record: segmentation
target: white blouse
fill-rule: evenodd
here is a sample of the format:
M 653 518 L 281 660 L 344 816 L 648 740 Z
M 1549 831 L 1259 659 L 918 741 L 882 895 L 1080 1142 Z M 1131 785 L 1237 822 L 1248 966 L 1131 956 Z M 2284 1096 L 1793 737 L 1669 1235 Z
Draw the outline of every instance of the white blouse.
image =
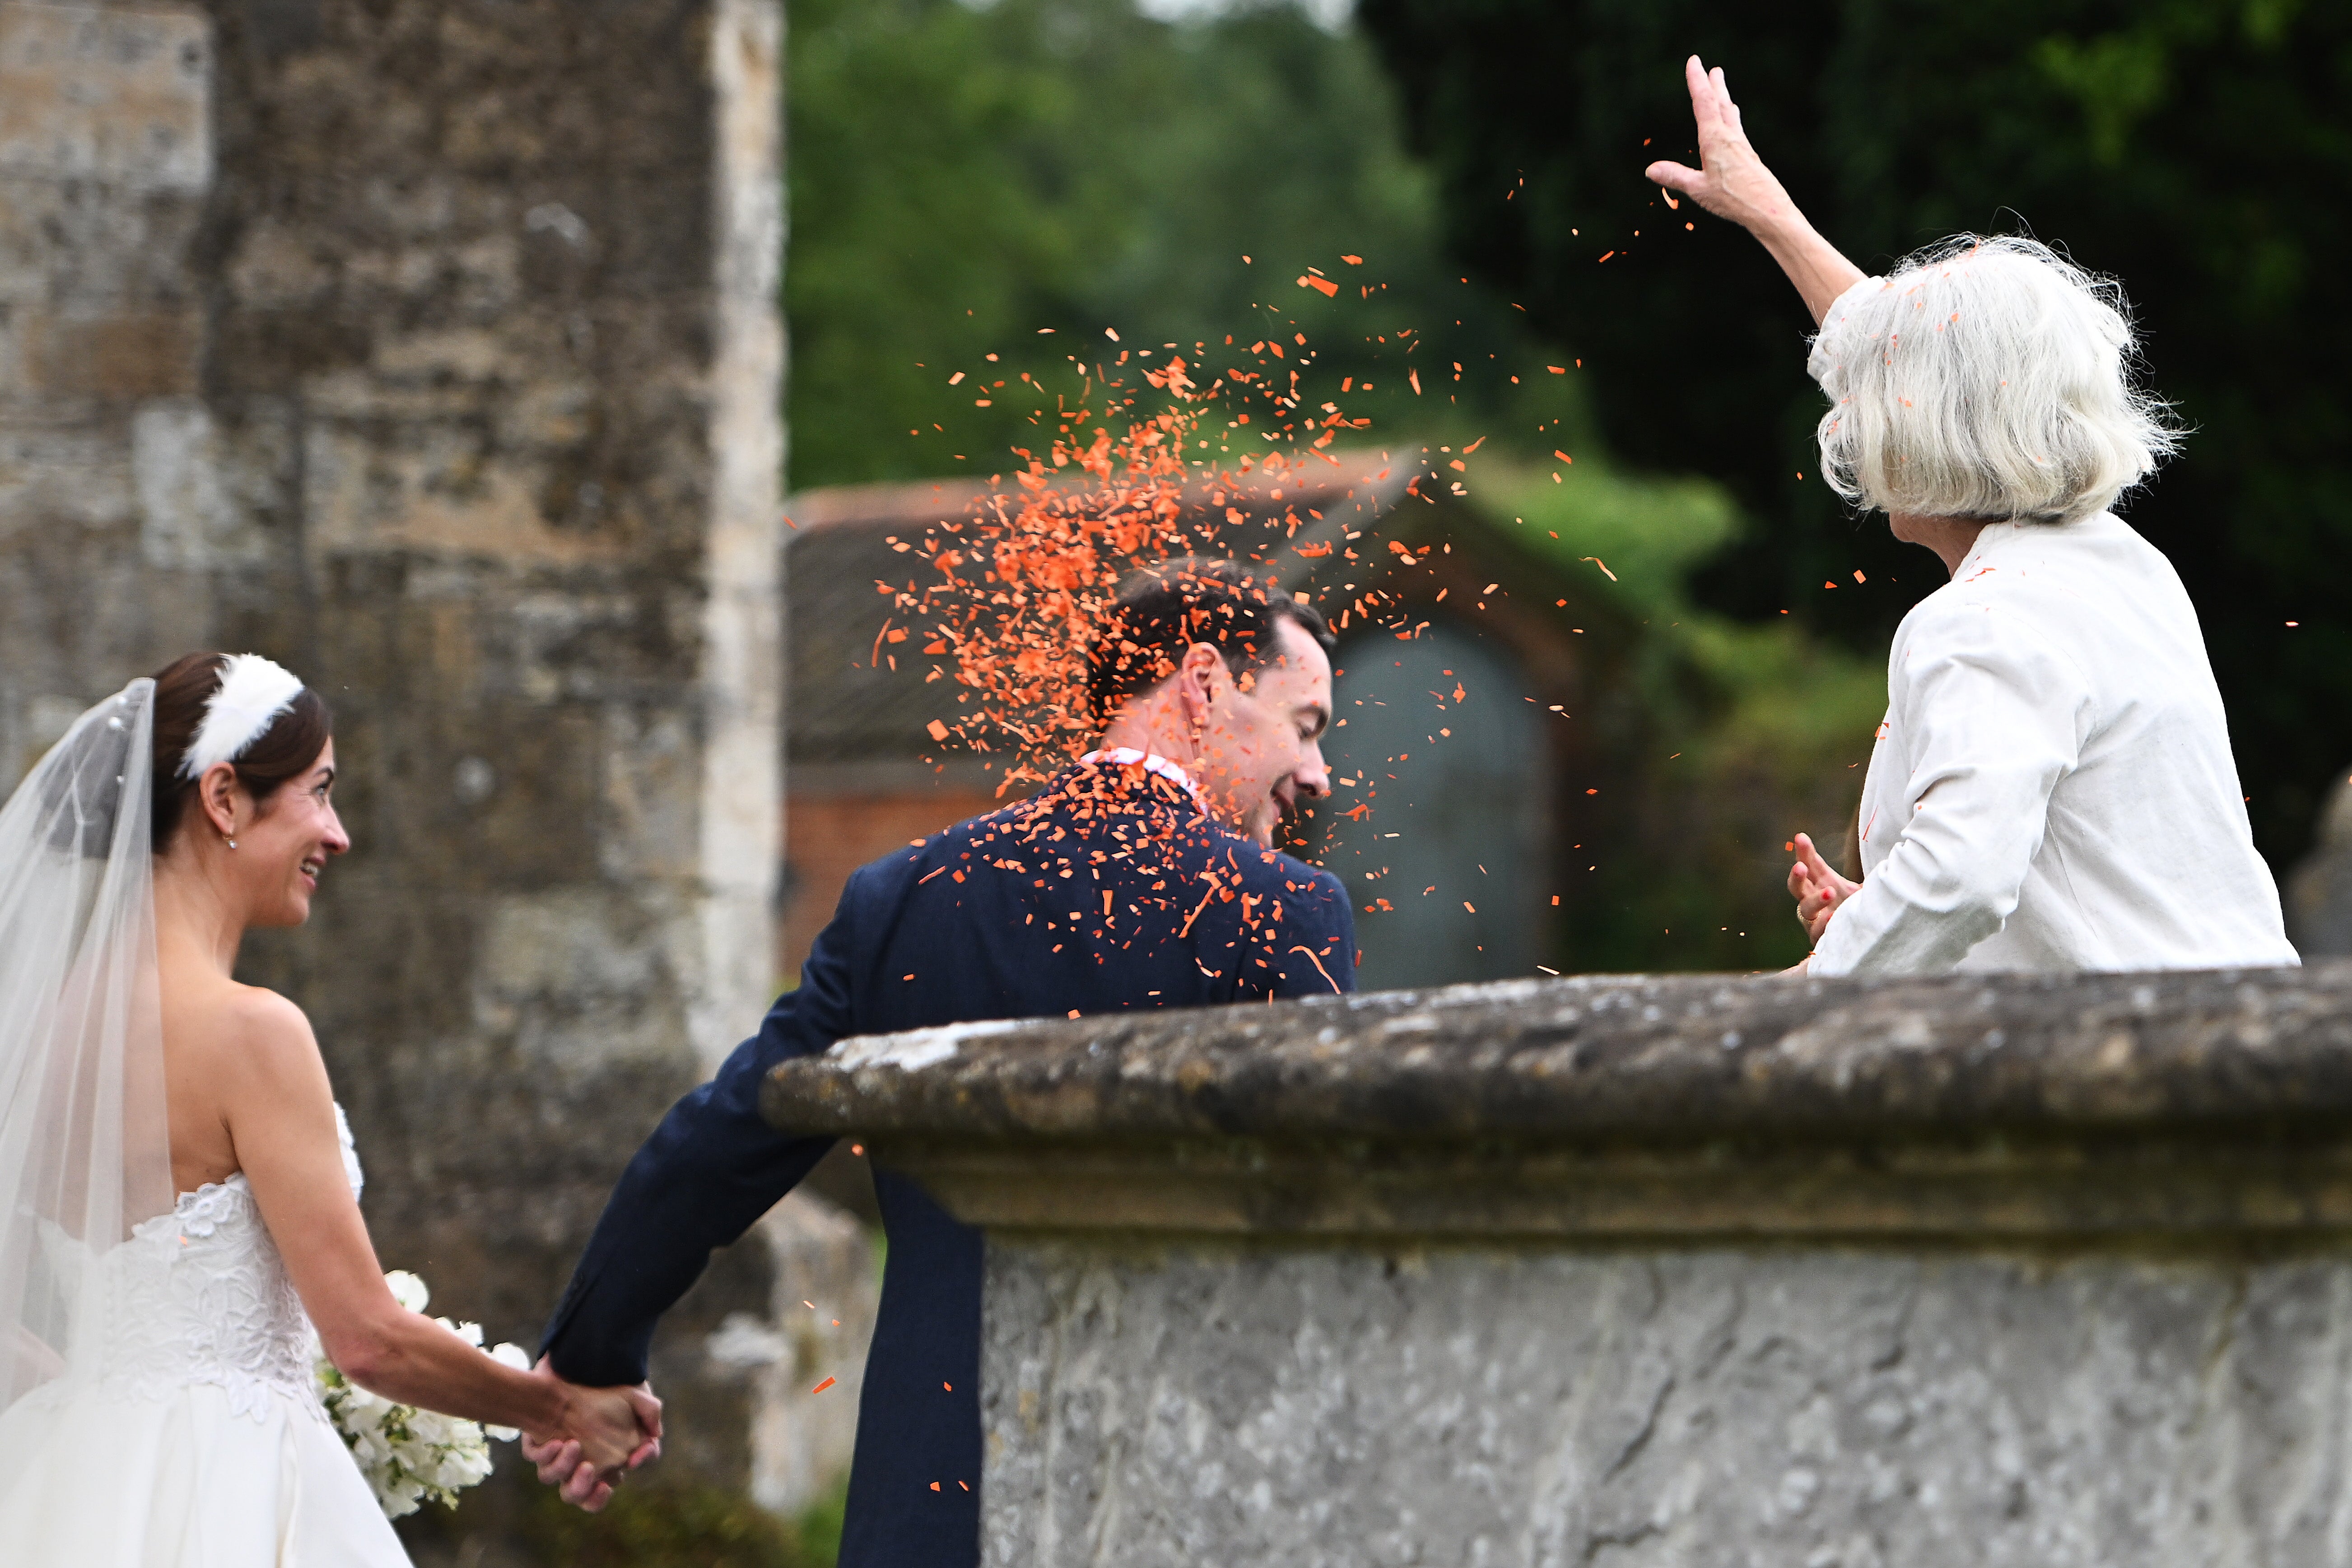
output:
M 2220 698 L 2192 605 L 2168 560 L 2117 518 L 2105 513 L 2072 524 L 1998 523 L 1986 526 L 1953 579 L 1914 607 L 1895 632 L 1888 667 L 1889 709 L 1872 755 L 1860 811 L 1864 885 L 1834 912 L 1809 966 L 1814 975 L 2296 965 L 2271 871 L 2254 849 Z

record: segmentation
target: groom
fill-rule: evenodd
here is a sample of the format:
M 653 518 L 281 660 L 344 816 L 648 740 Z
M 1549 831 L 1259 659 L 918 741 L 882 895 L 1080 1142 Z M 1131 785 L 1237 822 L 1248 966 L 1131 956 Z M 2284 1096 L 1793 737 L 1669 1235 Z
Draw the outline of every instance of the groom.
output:
M 1350 908 L 1337 878 L 1271 849 L 1277 824 L 1300 801 L 1329 791 L 1318 742 L 1331 717 L 1331 636 L 1322 616 L 1231 562 L 1183 560 L 1139 572 L 1118 594 L 1089 653 L 1092 710 L 1108 721 L 1097 746 L 1028 801 L 959 825 L 856 871 L 801 976 L 711 1080 L 674 1106 L 624 1172 L 544 1336 L 545 1369 L 577 1384 L 642 1383 L 655 1323 L 703 1271 L 712 1248 L 732 1243 L 813 1168 L 832 1140 L 770 1127 L 757 1110 L 761 1080 L 782 1058 L 821 1053 L 845 1037 L 999 1018 L 1078 1016 L 1142 1006 L 1185 1006 L 1353 990 Z M 982 1446 L 978 1405 L 982 1241 L 907 1177 L 877 1163 L 872 1173 L 889 1244 L 880 1305 L 865 1381 L 840 1561 L 844 1568 L 951 1568 L 978 1563 Z M 542 1476 L 592 1506 L 608 1487 L 563 1444 L 531 1448 Z

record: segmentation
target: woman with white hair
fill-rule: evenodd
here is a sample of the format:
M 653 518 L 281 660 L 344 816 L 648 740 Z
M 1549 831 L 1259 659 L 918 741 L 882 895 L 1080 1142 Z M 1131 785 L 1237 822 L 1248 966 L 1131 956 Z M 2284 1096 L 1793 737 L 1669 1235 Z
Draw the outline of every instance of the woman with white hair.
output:
M 1811 226 L 1747 141 L 1723 78 L 1693 57 L 1686 67 L 1703 167 L 1654 163 L 1647 177 L 1751 231 L 1790 276 L 1819 326 L 1808 368 L 1832 401 L 1818 429 L 1823 479 L 1849 500 L 1887 513 L 1894 536 L 1935 551 L 1953 579 L 1915 606 L 1895 633 L 1889 663 L 1889 708 L 1871 760 L 1860 811 L 1861 884 L 1836 874 L 1804 836 L 1789 884 L 1815 949 L 1803 968 L 1814 974 L 2157 969 L 2295 964 L 2273 878 L 2253 847 L 2219 695 L 2192 605 L 2169 562 L 2108 510 L 2178 445 L 2161 403 L 2131 384 L 2133 337 L 2120 290 L 2026 238 L 1960 236 L 1928 247 L 1882 278 L 1866 278 Z

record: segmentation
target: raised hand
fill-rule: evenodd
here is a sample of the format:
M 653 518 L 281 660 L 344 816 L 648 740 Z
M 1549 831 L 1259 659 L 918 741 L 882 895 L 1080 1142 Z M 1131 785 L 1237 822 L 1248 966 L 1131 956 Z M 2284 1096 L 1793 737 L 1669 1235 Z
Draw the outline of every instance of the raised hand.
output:
M 1706 211 L 1747 227 L 1780 262 L 1819 324 L 1840 295 L 1864 275 L 1814 230 L 1749 142 L 1720 67 L 1709 72 L 1696 54 L 1686 61 L 1685 73 L 1696 130 L 1701 165 L 1697 170 L 1667 159 L 1650 163 L 1645 177 L 1667 189 L 1689 195 Z
M 1754 231 L 1800 216 L 1792 200 L 1753 148 L 1743 129 L 1739 110 L 1732 100 L 1721 67 L 1707 71 L 1695 54 L 1686 61 L 1685 73 L 1696 129 L 1701 167 L 1696 170 L 1667 159 L 1650 163 L 1645 176 L 1662 186 L 1691 196 L 1706 211 Z
M 1800 858 L 1791 869 L 1788 881 L 1789 891 L 1798 900 L 1798 918 L 1806 930 L 1809 941 L 1817 945 L 1837 908 L 1862 885 L 1847 879 L 1828 865 L 1808 835 L 1799 833 L 1793 841 Z

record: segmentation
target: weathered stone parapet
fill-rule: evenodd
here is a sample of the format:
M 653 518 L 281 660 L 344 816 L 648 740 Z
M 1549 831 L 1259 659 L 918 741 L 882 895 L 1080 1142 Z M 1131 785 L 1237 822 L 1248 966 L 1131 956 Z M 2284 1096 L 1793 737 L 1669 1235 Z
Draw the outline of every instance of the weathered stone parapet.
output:
M 984 1561 L 991 1564 L 1585 1564 L 1957 1565 L 2352 1563 L 2352 963 L 2298 971 L 1902 982 L 1603 978 L 953 1029 L 851 1041 L 775 1071 L 766 1109 L 782 1126 L 856 1133 L 989 1235 L 982 1373 Z
M 2052 978 L 1950 977 L 1895 984 L 1711 977 L 1561 979 L 1238 1008 L 953 1028 L 862 1040 L 779 1068 L 768 1089 L 770 1116 L 795 1128 L 863 1134 L 881 1157 L 923 1176 L 961 1216 L 998 1229 L 1125 1229 L 1325 1233 L 2076 1232 L 2179 1226 L 2308 1227 L 2352 1224 L 2352 963 L 2307 970 Z

